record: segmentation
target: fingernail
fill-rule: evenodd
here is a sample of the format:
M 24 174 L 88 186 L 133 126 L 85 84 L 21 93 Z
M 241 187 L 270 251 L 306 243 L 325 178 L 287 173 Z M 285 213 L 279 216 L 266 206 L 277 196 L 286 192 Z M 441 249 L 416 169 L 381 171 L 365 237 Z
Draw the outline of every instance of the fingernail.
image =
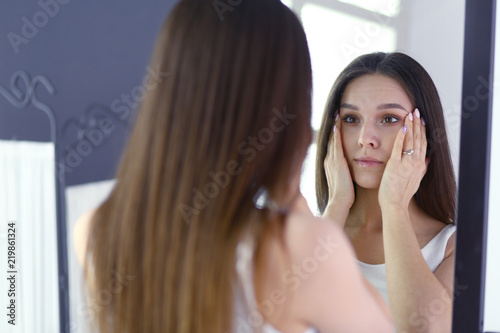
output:
M 409 120 L 412 121 L 413 121 L 413 114 L 411 113 L 409 113 Z
M 421 119 L 422 125 L 426 126 L 425 125 L 425 121 L 424 118 Z
M 336 131 L 336 125 L 334 125 L 333 130 L 334 134 Z
M 407 125 L 404 125 L 402 129 L 403 133 L 406 133 L 407 129 Z
M 336 114 L 335 119 L 335 121 L 336 123 L 339 117 L 339 114 Z
M 420 113 L 417 107 L 414 112 L 415 112 L 415 116 L 418 118 L 420 118 Z

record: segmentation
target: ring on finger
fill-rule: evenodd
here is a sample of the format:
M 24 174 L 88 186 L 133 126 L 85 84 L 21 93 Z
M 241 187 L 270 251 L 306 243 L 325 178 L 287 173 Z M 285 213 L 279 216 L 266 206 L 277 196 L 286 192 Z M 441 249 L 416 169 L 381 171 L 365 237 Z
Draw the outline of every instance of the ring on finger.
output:
M 410 149 L 410 150 L 403 151 L 402 154 L 407 155 L 412 155 L 414 151 L 412 150 L 414 149 Z

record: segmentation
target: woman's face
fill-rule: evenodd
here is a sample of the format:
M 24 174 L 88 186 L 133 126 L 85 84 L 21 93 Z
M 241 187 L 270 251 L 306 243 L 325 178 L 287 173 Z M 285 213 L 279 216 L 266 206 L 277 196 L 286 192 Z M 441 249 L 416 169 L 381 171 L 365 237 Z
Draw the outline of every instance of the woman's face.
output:
M 341 131 L 344 154 L 350 169 L 351 175 L 356 184 L 364 188 L 378 188 L 387 162 L 389 160 L 397 133 L 404 126 L 404 118 L 414 108 L 405 90 L 396 80 L 380 74 L 371 74 L 362 76 L 350 82 L 347 86 L 341 100 L 340 111 L 340 119 L 342 123 Z

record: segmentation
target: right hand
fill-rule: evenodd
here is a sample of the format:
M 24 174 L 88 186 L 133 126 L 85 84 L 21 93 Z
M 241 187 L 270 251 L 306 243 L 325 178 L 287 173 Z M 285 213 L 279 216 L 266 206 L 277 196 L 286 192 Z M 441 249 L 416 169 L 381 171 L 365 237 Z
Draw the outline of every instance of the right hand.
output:
M 348 165 L 343 152 L 341 137 L 341 130 L 342 122 L 337 114 L 335 124 L 336 129 L 331 132 L 326 156 L 324 162 L 324 167 L 329 190 L 329 200 L 323 216 L 331 218 L 338 221 L 340 218 L 342 226 L 347 218 L 350 208 L 354 202 L 355 196 L 352 178 L 349 169 Z

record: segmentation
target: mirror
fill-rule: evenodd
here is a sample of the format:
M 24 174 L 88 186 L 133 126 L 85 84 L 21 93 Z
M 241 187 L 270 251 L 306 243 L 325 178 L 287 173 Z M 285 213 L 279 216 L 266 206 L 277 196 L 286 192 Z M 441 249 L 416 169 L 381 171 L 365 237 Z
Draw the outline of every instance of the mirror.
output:
M 50 252 L 51 265 L 37 268 L 49 275 L 46 280 L 51 289 L 38 288 L 42 299 L 42 290 L 57 290 L 60 294 L 49 298 L 61 301 L 52 303 L 50 322 L 46 331 L 88 332 L 85 321 L 90 311 L 97 311 L 102 301 L 95 300 L 90 304 L 83 304 L 78 292 L 82 279 L 73 253 L 72 232 L 76 219 L 83 212 L 97 206 L 110 190 L 115 169 L 128 134 L 132 111 L 141 100 L 142 83 L 146 77 L 161 80 L 163 76 L 147 66 L 154 39 L 164 18 L 176 1 L 172 0 L 145 6 L 141 3 L 122 4 L 118 14 L 114 5 L 94 1 L 83 4 L 60 0 L 46 0 L 38 3 L 4 2 L 0 3 L 0 28 L 6 38 L 0 39 L 0 72 L 0 106 L 0 138 L 13 145 L 13 141 L 53 142 L 50 171 L 55 176 L 51 194 L 24 192 L 13 196 L 11 191 L 1 192 L 0 202 L 7 203 L 8 208 L 0 207 L 0 250 L 5 253 L 9 235 L 7 225 L 13 219 L 2 214 L 13 207 L 22 207 L 29 193 L 34 204 L 54 211 L 54 215 L 39 223 L 51 234 L 43 237 Z M 362 1 L 358 0 L 283 0 L 302 20 L 308 37 L 314 74 L 313 127 L 318 129 L 329 90 L 338 73 L 356 56 L 373 51 L 401 51 L 410 55 L 423 65 L 433 79 L 439 91 L 444 111 L 455 170 L 458 175 L 458 153 L 461 117 L 461 87 L 465 1 L 395 0 Z M 314 187 L 314 168 L 315 148 L 313 144 L 305 164 L 301 186 L 312 210 L 317 212 Z M 19 242 L 42 240 L 40 234 L 20 229 Z M 16 218 L 17 224 L 28 228 L 29 223 L 38 223 L 34 217 Z M 49 118 L 44 110 L 52 110 L 56 127 L 53 141 Z M 21 100 L 29 93 L 38 100 L 22 107 Z M 27 284 L 36 280 L 28 270 L 21 273 Z M 7 324 L 1 321 L 0 331 L 9 333 Z M 3 176 L 1 185 L 13 174 L 9 171 Z M 13 162 L 9 156 L 0 152 L 0 158 Z M 29 312 L 23 312 L 25 322 L 30 321 Z M 6 285 L 4 280 L 0 286 L 3 295 Z M 35 169 L 28 169 L 28 173 L 35 175 Z M 33 265 L 28 261 L 20 261 L 25 265 Z
M 399 51 L 409 55 L 420 63 L 431 76 L 438 90 L 442 103 L 456 180 L 458 180 L 460 128 L 461 122 L 465 117 L 462 112 L 462 79 L 465 9 L 465 1 L 448 1 L 440 2 L 399 0 L 401 1 L 359 1 L 355 0 L 325 1 L 292 0 L 286 2 L 301 18 L 307 35 L 311 55 L 313 74 L 313 108 L 312 125 L 315 131 L 319 130 L 327 98 L 332 85 L 340 72 L 357 56 L 376 51 Z M 312 144 L 303 169 L 301 188 L 313 212 L 319 215 L 315 192 L 315 171 L 316 145 Z M 426 317 L 420 312 L 413 317 L 414 324 L 425 331 L 426 320 L 443 312 L 446 305 L 451 305 L 451 299 L 437 297 L 426 310 L 431 315 Z M 453 296 L 457 296 L 463 285 L 456 289 Z M 442 24 L 445 17 L 446 23 Z

